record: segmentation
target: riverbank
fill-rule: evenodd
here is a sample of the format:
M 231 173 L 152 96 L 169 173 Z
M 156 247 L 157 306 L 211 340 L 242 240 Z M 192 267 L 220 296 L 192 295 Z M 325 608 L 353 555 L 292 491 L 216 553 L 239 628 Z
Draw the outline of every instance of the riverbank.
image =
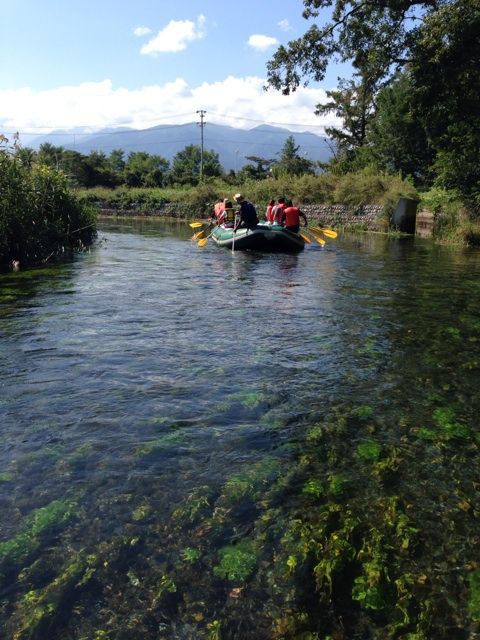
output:
M 385 225 L 381 216 L 383 208 L 379 205 L 369 205 L 358 207 L 353 209 L 344 205 L 310 205 L 301 206 L 309 221 L 316 224 L 341 228 L 358 229 L 374 231 L 380 231 L 385 230 Z M 123 209 L 99 208 L 99 215 L 108 217 L 157 218 L 168 220 L 184 220 L 201 219 L 203 215 L 198 215 L 189 205 L 174 203 L 169 203 L 160 208 L 150 211 L 144 211 L 136 209 Z

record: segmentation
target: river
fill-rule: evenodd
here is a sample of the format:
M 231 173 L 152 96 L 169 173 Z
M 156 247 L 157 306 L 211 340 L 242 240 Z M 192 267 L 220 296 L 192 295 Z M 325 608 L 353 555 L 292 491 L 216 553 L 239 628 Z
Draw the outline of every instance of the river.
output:
M 40 639 L 109 640 L 146 639 L 348 639 L 352 638 L 465 639 L 480 638 L 479 470 L 480 252 L 440 246 L 423 239 L 345 233 L 323 246 L 313 243 L 299 254 L 255 254 L 220 250 L 210 240 L 203 250 L 191 242 L 188 224 L 151 221 L 102 222 L 94 248 L 63 264 L 0 275 L 0 421 L 2 434 L 0 476 L 0 624 L 5 640 Z

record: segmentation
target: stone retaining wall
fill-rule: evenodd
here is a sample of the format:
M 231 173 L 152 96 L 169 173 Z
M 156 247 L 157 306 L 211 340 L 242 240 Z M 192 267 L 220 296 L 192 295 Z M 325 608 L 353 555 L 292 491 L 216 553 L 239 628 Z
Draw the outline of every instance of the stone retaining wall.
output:
M 357 227 L 364 230 L 377 231 L 385 230 L 380 218 L 383 206 L 377 205 L 366 205 L 353 209 L 344 205 L 303 205 L 302 210 L 310 221 L 333 227 Z M 176 203 L 169 203 L 156 210 L 143 211 L 136 209 L 112 209 L 100 208 L 100 214 L 110 216 L 137 216 L 188 219 L 195 217 L 191 205 Z
M 353 209 L 344 205 L 303 205 L 302 210 L 310 221 L 317 221 L 327 226 L 338 227 L 357 227 L 364 230 L 377 231 L 385 230 L 381 220 L 382 206 L 378 205 L 366 205 Z

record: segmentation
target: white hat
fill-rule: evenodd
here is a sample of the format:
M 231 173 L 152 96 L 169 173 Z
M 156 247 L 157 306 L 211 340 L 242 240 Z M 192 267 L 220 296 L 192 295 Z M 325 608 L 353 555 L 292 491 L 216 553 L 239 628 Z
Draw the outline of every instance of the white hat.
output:
M 242 194 L 238 193 L 234 195 L 234 200 L 238 202 L 244 200 L 244 198 Z

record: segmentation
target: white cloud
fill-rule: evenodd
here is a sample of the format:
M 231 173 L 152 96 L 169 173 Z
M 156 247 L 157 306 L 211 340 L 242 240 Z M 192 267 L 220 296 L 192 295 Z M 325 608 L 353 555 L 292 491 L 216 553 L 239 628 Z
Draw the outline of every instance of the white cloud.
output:
M 205 28 L 206 20 L 205 16 L 200 15 L 195 22 L 188 20 L 179 21 L 171 20 L 158 34 L 142 47 L 141 54 L 156 56 L 161 53 L 178 52 L 184 50 L 189 42 L 203 38 L 205 34 Z
M 293 131 L 309 130 L 322 135 L 324 126 L 340 125 L 339 120 L 332 115 L 319 117 L 314 115 L 316 104 L 325 102 L 327 98 L 324 89 L 301 86 L 289 96 L 284 96 L 277 92 L 262 90 L 266 79 L 258 77 L 240 77 L 228 76 L 222 81 L 190 87 L 183 78 L 160 85 L 145 86 L 134 90 L 113 86 L 111 81 L 93 82 L 41 91 L 25 88 L 18 90 L 0 90 L 0 133 L 22 132 L 45 133 L 53 130 L 83 128 L 92 131 L 107 127 L 124 126 L 143 129 L 160 124 L 178 124 L 196 121 L 196 110 L 205 108 L 207 122 L 249 129 L 264 123 L 285 126 Z
M 140 37 L 147 35 L 151 33 L 151 29 L 149 27 L 143 26 L 137 26 L 134 30 L 133 32 L 135 36 Z
M 260 51 L 264 51 L 271 47 L 280 44 L 276 38 L 264 35 L 258 34 L 254 34 L 249 37 L 248 41 L 248 45 L 255 49 Z
M 288 19 L 283 19 L 277 23 L 278 26 L 281 30 L 286 32 L 292 30 L 292 28 L 290 24 Z

